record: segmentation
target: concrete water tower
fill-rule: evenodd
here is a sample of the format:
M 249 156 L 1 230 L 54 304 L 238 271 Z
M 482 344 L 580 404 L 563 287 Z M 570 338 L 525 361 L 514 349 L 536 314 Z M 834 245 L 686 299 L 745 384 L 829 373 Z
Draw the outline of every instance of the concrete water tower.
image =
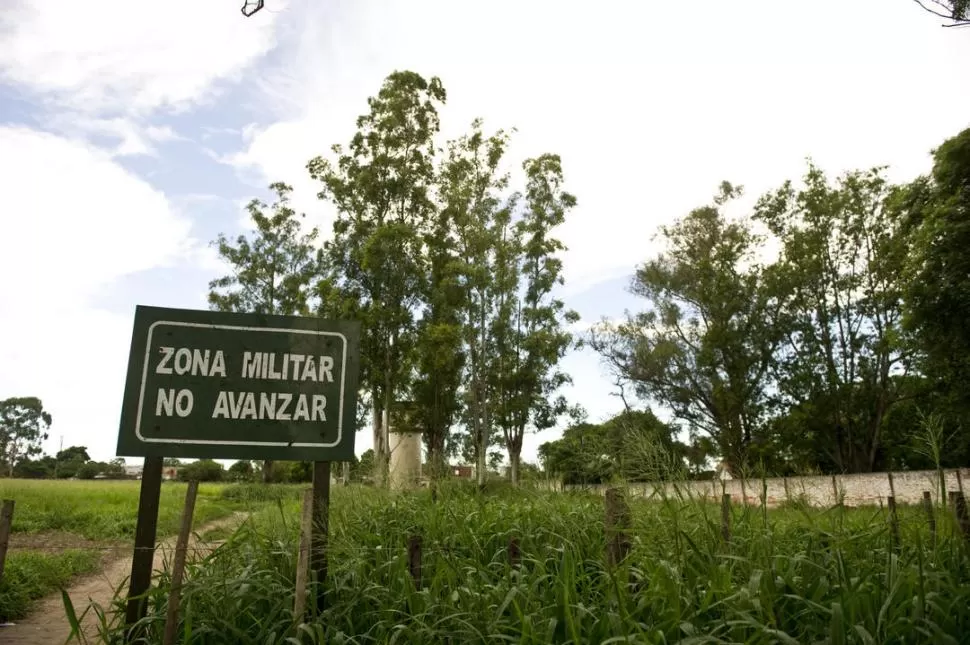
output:
M 418 486 L 421 475 L 422 449 L 422 435 L 414 420 L 414 406 L 409 402 L 399 402 L 388 427 L 390 456 L 389 465 L 389 487 L 393 490 L 401 490 L 414 488 Z

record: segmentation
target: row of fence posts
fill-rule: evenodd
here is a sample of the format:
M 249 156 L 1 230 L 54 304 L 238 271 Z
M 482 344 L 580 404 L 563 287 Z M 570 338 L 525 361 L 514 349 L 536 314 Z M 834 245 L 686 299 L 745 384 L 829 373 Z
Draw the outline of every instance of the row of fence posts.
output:
M 183 577 L 199 482 L 190 481 L 187 488 L 171 573 L 171 585 L 168 598 L 163 645 L 171 645 L 175 642 Z M 625 560 L 631 549 L 632 514 L 623 488 L 613 487 L 606 490 L 604 498 L 606 551 L 605 555 L 608 566 L 615 567 Z M 305 616 L 309 573 L 312 527 L 313 489 L 307 488 L 303 497 L 297 571 L 295 585 L 294 615 L 300 621 Z M 964 494 L 960 491 L 948 491 L 948 507 L 966 541 L 970 544 L 970 515 Z M 13 519 L 15 500 L 3 500 L 0 516 L 0 581 L 2 579 Z M 422 582 L 422 560 L 423 540 L 421 535 L 411 535 L 407 542 L 408 569 L 418 589 Z M 732 541 L 732 496 L 725 493 L 721 497 L 721 538 L 726 545 Z M 889 474 L 891 494 L 887 499 L 893 548 L 899 549 L 901 542 L 894 486 L 891 474 Z M 937 519 L 930 491 L 923 491 L 921 503 L 926 515 L 932 543 L 937 541 Z M 512 536 L 507 545 L 508 561 L 513 568 L 521 565 L 522 553 L 518 539 Z M 844 500 L 836 496 L 836 506 L 844 507 Z

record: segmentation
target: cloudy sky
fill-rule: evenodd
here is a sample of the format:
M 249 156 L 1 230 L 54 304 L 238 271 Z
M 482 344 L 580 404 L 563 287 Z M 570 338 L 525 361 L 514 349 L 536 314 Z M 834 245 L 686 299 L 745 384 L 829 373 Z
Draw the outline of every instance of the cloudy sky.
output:
M 12 0 L 0 14 L 0 194 L 0 397 L 38 395 L 55 418 L 47 448 L 84 444 L 97 460 L 114 456 L 134 305 L 204 308 L 207 283 L 223 271 L 208 244 L 220 232 L 234 235 L 245 230 L 242 205 L 253 197 L 268 198 L 267 184 L 280 179 L 295 186 L 297 207 L 328 232 L 331 213 L 316 200 L 304 163 L 352 136 L 354 121 L 387 74 L 398 68 L 441 77 L 449 95 L 442 113 L 444 136 L 458 135 L 479 115 L 490 129 L 517 127 L 509 167 L 548 150 L 562 155 L 568 186 L 580 203 L 560 233 L 566 245 L 567 301 L 588 323 L 639 305 L 625 290 L 632 267 L 652 254 L 655 228 L 706 202 L 722 179 L 742 184 L 752 197 L 802 172 L 807 155 L 830 172 L 887 163 L 896 179 L 908 179 L 929 169 L 929 150 L 970 124 L 970 30 L 947 29 L 909 0 L 623 2 L 400 0 L 267 0 L 265 9 L 248 20 L 240 14 L 241 0 L 175 3 L 122 0 Z M 597 357 L 577 352 L 566 359 L 575 383 L 569 394 L 598 420 L 619 409 Z M 552 430 L 527 438 L 523 457 L 533 460 L 539 444 L 558 435 Z M 357 435 L 357 453 L 371 447 L 368 432 Z

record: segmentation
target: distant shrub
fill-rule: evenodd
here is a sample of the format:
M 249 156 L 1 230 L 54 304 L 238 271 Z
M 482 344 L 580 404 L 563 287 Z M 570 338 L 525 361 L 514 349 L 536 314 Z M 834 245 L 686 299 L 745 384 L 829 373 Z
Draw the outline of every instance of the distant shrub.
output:
M 240 483 L 226 486 L 220 493 L 221 498 L 226 501 L 247 503 L 258 502 L 273 502 L 300 499 L 301 489 L 297 487 L 275 484 Z
M 179 468 L 177 478 L 181 481 L 217 482 L 223 480 L 225 476 L 225 469 L 221 464 L 209 459 L 202 459 L 185 465 Z

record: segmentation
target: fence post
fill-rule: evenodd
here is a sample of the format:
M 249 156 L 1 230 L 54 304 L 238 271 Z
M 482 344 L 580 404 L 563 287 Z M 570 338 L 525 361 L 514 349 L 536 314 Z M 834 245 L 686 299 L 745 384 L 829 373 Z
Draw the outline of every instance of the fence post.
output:
M 615 567 L 624 559 L 630 550 L 631 544 L 630 538 L 627 532 L 631 524 L 630 510 L 622 490 L 616 487 L 605 490 L 605 524 L 607 543 L 607 560 L 610 567 Z
M 300 622 L 304 620 L 306 609 L 306 599 L 310 552 L 310 546 L 313 527 L 313 489 L 308 487 L 304 492 L 302 503 L 302 509 L 299 547 L 295 586 L 294 619 Z
M 173 645 L 176 637 L 183 572 L 185 567 L 189 536 L 190 536 L 198 487 L 198 481 L 192 480 L 188 484 L 182 516 L 180 529 L 177 539 L 171 579 L 163 641 L 163 645 Z
M 931 536 L 932 543 L 935 547 L 936 541 L 936 522 L 931 495 L 930 491 L 923 491 L 922 503 L 927 516 L 928 524 Z
M 5 567 L 5 562 L 12 525 L 12 519 L 15 505 L 15 501 L 10 499 L 4 499 L 2 507 L 0 511 L 0 580 L 2 580 Z
M 422 585 L 422 537 L 419 535 L 411 535 L 408 540 L 408 563 L 409 571 L 414 581 L 415 588 L 420 590 Z
M 730 543 L 731 539 L 731 495 L 726 493 L 722 495 L 721 514 L 721 530 L 724 543 Z
M 510 538 L 508 546 L 508 554 L 510 565 L 513 569 L 519 567 L 521 560 L 521 550 L 517 538 L 513 536 Z
M 958 493 L 955 500 L 956 514 L 960 529 L 966 541 L 970 542 L 970 514 L 968 510 L 965 497 L 962 493 Z
M 896 501 L 894 496 L 889 496 L 887 499 L 890 515 L 890 528 L 892 544 L 893 549 L 898 550 L 901 546 Z

